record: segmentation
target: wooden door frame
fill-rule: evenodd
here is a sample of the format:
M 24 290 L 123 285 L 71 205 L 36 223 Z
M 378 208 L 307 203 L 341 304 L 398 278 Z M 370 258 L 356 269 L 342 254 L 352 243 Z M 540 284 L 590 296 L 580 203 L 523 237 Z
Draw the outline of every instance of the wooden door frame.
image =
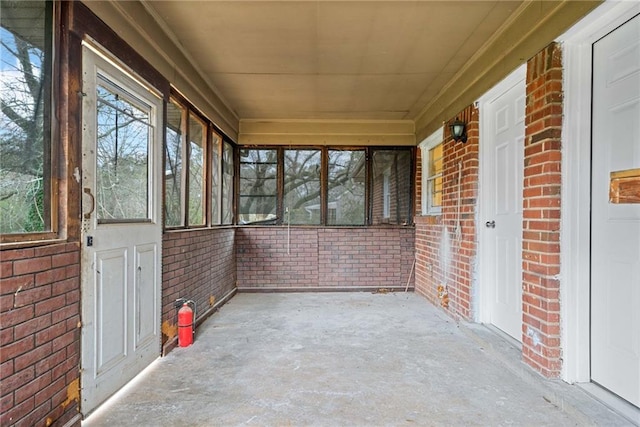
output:
M 485 222 L 489 220 L 489 206 L 495 202 L 489 198 L 490 193 L 487 189 L 487 177 L 486 158 L 491 153 L 486 152 L 484 141 L 488 140 L 486 121 L 489 119 L 485 113 L 487 104 L 522 80 L 526 78 L 526 64 L 519 67 L 477 100 L 480 118 L 479 135 L 479 177 L 478 202 L 478 214 L 476 218 L 476 229 L 478 233 L 478 242 L 477 287 L 473 297 L 474 313 L 474 321 L 481 323 L 491 324 L 492 297 L 494 293 L 494 288 L 491 284 L 492 280 L 489 280 L 486 266 L 490 256 L 486 248 L 489 239 L 493 238 L 494 234 L 485 227 Z

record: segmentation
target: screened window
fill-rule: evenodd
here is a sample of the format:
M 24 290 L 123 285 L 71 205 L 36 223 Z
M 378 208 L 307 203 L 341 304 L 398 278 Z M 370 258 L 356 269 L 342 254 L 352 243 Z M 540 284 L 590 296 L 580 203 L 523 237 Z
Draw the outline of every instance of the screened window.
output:
M 172 99 L 167 105 L 166 145 L 165 150 L 165 225 L 169 227 L 184 226 L 184 206 L 182 202 L 183 176 L 183 147 L 184 123 L 186 115 L 186 110 Z
M 240 148 L 240 189 L 238 206 L 241 224 L 321 225 L 354 226 L 385 224 L 409 224 L 412 220 L 412 149 L 392 149 L 362 148 L 356 149 L 312 148 L 281 148 Z
M 189 121 L 189 166 L 188 216 L 189 218 L 188 225 L 201 225 L 205 224 L 206 205 L 205 202 L 205 168 L 204 170 L 205 160 L 206 134 L 207 128 L 206 124 L 201 120 L 190 114 Z
M 217 133 L 212 132 L 210 137 L 211 159 L 211 222 L 213 225 L 217 225 L 221 224 L 222 188 L 222 167 L 221 162 L 222 138 Z
M 53 3 L 43 1 L 1 1 L 0 7 L 0 102 L 2 106 L 0 114 L 0 233 L 7 234 L 44 232 L 52 230 L 51 156 L 51 112 L 52 101 L 51 86 L 53 42 Z
M 186 227 L 203 227 L 209 225 L 229 224 L 233 219 L 233 146 L 223 141 L 222 137 L 208 121 L 195 111 L 189 103 L 178 95 L 174 94 L 167 105 L 165 160 L 165 228 Z
M 390 217 L 391 207 L 391 190 L 390 175 L 390 171 L 386 170 L 383 175 L 383 219 L 387 221 Z
M 278 166 L 276 149 L 240 149 L 240 158 L 239 222 L 244 224 L 277 220 L 277 174 Z
M 234 178 L 235 174 L 234 161 L 234 150 L 232 145 L 225 141 L 223 145 L 222 162 L 222 224 L 232 224 L 234 219 L 234 212 L 233 208 L 234 204 Z
M 411 179 L 412 175 L 411 152 L 407 150 L 374 150 L 373 154 L 372 171 L 372 225 L 385 223 L 394 224 L 405 224 L 411 221 Z
M 365 225 L 365 205 L 366 173 L 365 150 L 328 150 L 328 190 L 328 212 L 327 225 Z
M 321 150 L 289 149 L 284 151 L 284 200 L 285 222 L 292 224 L 302 224 L 317 225 L 321 223 L 321 206 L 320 202 L 321 180 Z

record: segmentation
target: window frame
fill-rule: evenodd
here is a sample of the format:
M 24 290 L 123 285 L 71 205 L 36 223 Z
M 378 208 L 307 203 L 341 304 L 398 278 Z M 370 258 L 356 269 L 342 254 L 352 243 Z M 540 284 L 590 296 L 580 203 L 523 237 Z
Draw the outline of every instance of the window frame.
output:
M 237 168 L 238 163 L 236 155 L 238 151 L 237 146 L 223 137 L 220 160 L 221 176 L 221 226 L 227 226 L 234 225 L 236 220 L 236 202 L 237 198 L 235 189 L 237 188 L 236 180 L 238 175 Z M 225 168 L 225 156 L 228 152 L 230 150 L 229 158 L 231 163 L 229 169 L 231 173 L 227 173 L 227 168 Z M 225 214 L 229 212 L 229 219 L 227 222 Z M 226 193 L 227 186 L 231 187 Z M 228 210 L 225 209 L 228 203 Z M 229 196 L 228 198 L 224 196 Z
M 202 228 L 210 225 L 210 176 L 211 172 L 209 168 L 208 157 L 210 140 L 209 121 L 194 110 L 190 108 L 187 111 L 186 152 L 187 156 L 185 164 L 187 172 L 186 178 L 185 217 L 185 226 L 188 228 Z M 202 222 L 195 223 L 191 223 L 191 195 L 192 173 L 191 169 L 192 161 L 192 125 L 194 123 L 202 126 L 202 140 L 201 155 L 202 169 L 199 173 L 201 182 L 200 188 L 201 194 L 201 205 L 200 209 L 202 217 Z
M 325 147 L 325 152 L 324 154 L 326 166 L 325 170 L 326 174 L 325 183 L 322 190 L 325 194 L 325 202 L 321 208 L 325 213 L 324 217 L 325 219 L 322 225 L 328 227 L 363 227 L 371 225 L 371 163 L 372 155 L 370 147 L 351 147 L 353 146 L 337 147 L 332 146 L 330 147 Z M 363 169 L 364 173 L 363 210 L 363 220 L 361 224 L 329 223 L 330 218 L 335 216 L 337 222 L 337 210 L 334 215 L 329 216 L 329 206 L 331 202 L 329 198 L 330 183 L 329 180 L 329 152 L 336 152 L 363 152 L 362 158 L 364 162 Z
M 59 176 L 59 160 L 63 152 L 60 146 L 60 128 L 57 118 L 63 102 L 62 91 L 60 84 L 62 68 L 60 63 L 62 47 L 61 27 L 62 17 L 60 3 L 56 1 L 46 0 L 44 24 L 49 54 L 45 54 L 45 65 L 48 70 L 44 80 L 43 139 L 42 155 L 43 159 L 42 173 L 43 177 L 43 206 L 46 214 L 44 220 L 43 231 L 20 232 L 0 234 L 0 244 L 3 248 L 8 247 L 20 246 L 27 243 L 42 242 L 46 243 L 61 239 L 64 212 L 61 212 L 62 207 L 58 196 L 59 192 L 59 181 L 53 177 Z
M 242 226 L 277 225 L 287 225 L 287 219 L 284 200 L 285 195 L 284 188 L 285 175 L 284 166 L 284 151 L 295 150 L 309 151 L 314 150 L 319 151 L 321 156 L 320 163 L 320 224 L 290 224 L 299 227 L 358 227 L 383 226 L 399 226 L 413 223 L 411 217 L 407 223 L 398 224 L 392 223 L 372 224 L 372 210 L 373 206 L 372 195 L 373 184 L 372 167 L 372 161 L 375 151 L 407 151 L 410 157 L 411 176 L 414 177 L 415 167 L 415 148 L 407 146 L 398 147 L 376 146 L 327 146 L 305 145 L 290 146 L 276 145 L 241 145 L 237 147 L 237 152 L 244 149 L 264 150 L 269 149 L 277 150 L 278 168 L 277 174 L 278 178 L 276 200 L 276 217 L 270 220 L 238 224 Z M 364 162 L 362 169 L 364 174 L 364 220 L 362 224 L 338 224 L 330 223 L 335 214 L 329 207 L 329 151 L 362 151 Z M 410 206 L 411 215 L 413 218 L 415 184 L 411 177 L 408 197 Z M 235 205 L 236 212 L 240 212 L 239 198 L 240 164 L 236 165 L 238 195 Z
M 165 115 L 167 110 L 166 105 L 172 101 L 183 109 L 181 144 L 182 161 L 180 201 L 181 205 L 181 223 L 177 225 L 167 225 L 165 216 L 163 222 L 163 231 L 176 231 L 190 229 L 202 229 L 233 225 L 235 218 L 234 205 L 236 186 L 235 179 L 236 145 L 226 137 L 224 133 L 180 93 L 171 88 L 169 100 L 165 106 Z M 203 184 L 202 205 L 204 218 L 202 224 L 190 224 L 189 210 L 191 153 L 191 121 L 195 121 L 203 125 L 203 138 L 204 136 L 202 175 Z M 224 157 L 228 146 L 232 152 L 231 194 L 232 202 L 230 208 L 231 222 L 225 223 L 224 183 L 226 170 Z M 213 151 L 218 152 L 218 190 L 217 194 L 219 215 L 218 220 L 214 222 L 213 205 L 213 175 L 214 169 L 212 165 L 214 158 Z M 165 143 L 163 160 L 165 171 L 167 166 L 166 145 L 167 120 L 165 120 Z M 163 213 L 166 213 L 166 182 L 164 182 L 163 201 Z
M 283 220 L 283 212 L 282 201 L 283 187 L 282 189 L 283 173 L 283 150 L 279 147 L 269 147 L 263 146 L 257 147 L 239 147 L 237 151 L 238 153 L 238 169 L 237 202 L 236 212 L 239 225 L 272 224 L 281 224 Z M 269 194 L 256 195 L 252 194 L 242 194 L 242 165 L 248 163 L 270 165 L 275 165 L 276 169 L 274 178 L 267 179 L 275 179 L 275 192 L 273 195 Z M 247 222 L 240 224 L 239 222 L 244 213 L 241 206 L 243 197 L 274 197 L 274 218 L 269 218 L 255 221 Z M 275 151 L 275 162 L 262 162 L 258 163 L 252 162 L 243 162 L 241 156 L 241 152 L 245 150 L 250 151 Z M 245 213 L 249 215 L 252 213 Z
M 283 220 L 288 224 L 296 226 L 321 226 L 323 223 L 324 212 L 323 214 L 323 182 L 324 178 L 323 169 L 323 159 L 324 157 L 322 148 L 314 146 L 302 146 L 298 147 L 283 147 L 281 151 L 282 153 L 282 188 L 283 188 L 281 200 L 283 208 Z M 287 177 L 287 173 L 285 169 L 286 157 L 286 151 L 316 151 L 320 157 L 318 165 L 318 180 L 317 180 L 319 187 L 318 195 L 319 203 L 319 219 L 318 223 L 306 223 L 290 222 L 290 209 L 287 213 L 287 194 L 286 189 Z
M 184 193 L 186 186 L 185 159 L 187 155 L 185 140 L 186 141 L 188 109 L 185 105 L 173 96 L 165 103 L 164 109 L 165 119 L 164 127 L 163 168 L 165 175 L 163 183 L 163 226 L 165 229 L 184 228 L 186 224 L 186 200 Z M 180 174 L 178 181 L 180 186 L 178 195 L 180 208 L 179 217 L 180 220 L 178 224 L 167 226 L 167 191 L 166 178 L 168 146 L 167 135 L 167 131 L 169 127 L 168 118 L 168 105 L 175 104 L 180 108 L 180 150 Z
M 222 225 L 222 218 L 223 214 L 222 209 L 223 167 L 224 139 L 221 133 L 217 132 L 212 126 L 209 126 L 208 137 L 209 141 L 208 145 L 210 154 L 207 159 L 207 163 L 209 166 L 210 186 L 207 191 L 207 195 L 210 201 L 210 226 L 218 226 Z M 218 186 L 214 195 L 214 176 L 215 174 Z M 217 155 L 217 166 L 214 165 L 216 159 L 215 155 Z
M 391 172 L 390 168 L 385 169 L 383 173 L 383 180 L 382 189 L 383 197 L 382 201 L 383 205 L 383 211 L 382 218 L 387 221 L 389 221 L 391 216 L 391 194 L 390 187 L 391 189 L 390 180 Z
M 444 168 L 444 128 L 441 127 L 429 136 L 420 144 L 422 164 L 422 174 L 421 185 L 422 189 L 421 196 L 421 211 L 422 215 L 438 215 L 442 213 L 442 204 L 438 206 L 433 206 L 433 196 L 431 188 L 431 183 L 433 179 L 443 176 Z M 442 171 L 438 174 L 430 175 L 431 167 L 434 160 L 431 157 L 431 151 L 439 145 L 443 146 L 443 157 L 442 155 L 443 164 Z

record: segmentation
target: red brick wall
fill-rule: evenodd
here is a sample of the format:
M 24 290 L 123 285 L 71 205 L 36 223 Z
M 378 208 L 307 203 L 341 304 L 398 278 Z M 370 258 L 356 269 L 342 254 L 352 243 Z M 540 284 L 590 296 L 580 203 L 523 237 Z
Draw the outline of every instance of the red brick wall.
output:
M 217 303 L 235 289 L 236 283 L 235 230 L 232 226 L 212 229 L 166 232 L 163 237 L 163 253 L 162 316 L 163 348 L 165 352 L 175 346 L 177 337 L 177 311 L 174 304 L 176 299 L 185 298 L 195 301 L 197 309 L 197 320 L 203 319 Z
M 526 362 L 544 375 L 554 377 L 559 376 L 561 365 L 560 342 L 560 307 L 559 298 L 560 248 L 561 158 L 562 98 L 562 59 L 560 46 L 553 43 L 529 60 L 527 66 L 527 89 L 523 204 L 523 357 Z
M 445 126 L 445 140 L 443 154 L 443 198 L 441 214 L 433 216 L 416 216 L 416 291 L 434 303 L 443 306 L 452 316 L 467 319 L 472 318 L 471 301 L 471 288 L 477 248 L 476 243 L 475 214 L 477 201 L 479 153 L 478 148 L 478 110 L 470 106 L 456 116 L 466 122 L 468 139 L 466 143 L 455 142 L 450 138 L 448 126 Z M 444 293 L 438 293 L 438 286 L 444 286 L 448 300 L 448 305 Z M 459 217 L 460 223 L 460 233 L 456 233 Z M 421 200 L 419 191 L 415 200 Z M 425 169 L 426 165 L 420 165 L 419 170 Z M 446 239 L 442 232 L 447 229 Z
M 287 227 L 242 227 L 237 230 L 237 251 L 238 287 L 242 289 L 299 288 L 313 289 L 324 288 L 379 288 L 406 287 L 414 258 L 414 227 L 369 227 L 365 228 L 291 227 L 289 240 Z M 410 288 L 414 284 L 411 277 Z
M 0 354 L 0 425 L 48 425 L 54 421 L 62 425 L 78 413 L 80 328 L 79 330 L 80 312 L 79 245 L 62 243 L 36 248 L 5 250 L 0 253 L 0 344 L 2 348 Z

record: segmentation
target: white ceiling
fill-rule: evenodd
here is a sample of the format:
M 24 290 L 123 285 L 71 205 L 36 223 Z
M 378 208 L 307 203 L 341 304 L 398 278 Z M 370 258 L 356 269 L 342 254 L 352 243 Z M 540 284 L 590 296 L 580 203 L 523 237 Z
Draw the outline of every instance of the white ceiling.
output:
M 475 72 L 464 68 L 507 30 L 514 32 L 513 24 L 524 9 L 532 10 L 531 1 L 435 1 L 240 1 L 145 1 L 145 6 L 186 53 L 209 83 L 239 119 L 416 119 L 429 103 L 460 74 Z M 540 1 L 540 20 L 552 4 L 561 3 Z M 514 29 L 525 35 L 529 28 Z
M 416 116 L 428 100 L 436 94 L 519 6 L 519 1 L 272 1 L 160 1 L 147 3 L 161 18 L 202 72 L 240 118 L 305 118 L 410 119 Z

